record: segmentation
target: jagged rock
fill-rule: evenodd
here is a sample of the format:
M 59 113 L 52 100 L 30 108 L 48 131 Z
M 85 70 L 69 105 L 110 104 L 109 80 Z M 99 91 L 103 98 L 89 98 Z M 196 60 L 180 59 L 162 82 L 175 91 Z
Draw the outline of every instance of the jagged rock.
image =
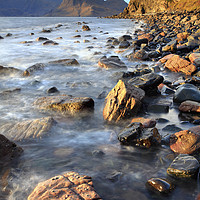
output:
M 152 179 L 148 180 L 146 184 L 147 188 L 153 191 L 159 191 L 157 192 L 168 194 L 172 189 L 173 191 L 174 186 L 167 180 L 162 178 L 150 178 Z
M 46 41 L 50 39 L 43 37 L 39 37 L 35 40 L 38 41 Z
M 186 154 L 190 154 L 194 153 L 199 150 L 200 146 L 200 126 L 196 126 L 192 128 L 191 128 L 188 130 L 181 131 L 174 134 L 170 136 L 170 146 L 171 150 L 177 153 Z
M 41 138 L 46 135 L 47 135 L 53 125 L 55 121 L 50 117 L 44 117 L 46 118 L 42 118 L 33 120 L 29 120 L 21 122 L 15 123 L 9 123 L 2 126 L 0 132 L 11 140 L 18 141 L 26 139 L 37 138 Z
M 62 60 L 58 60 L 49 62 L 49 64 L 54 64 L 67 65 L 65 66 L 72 65 L 79 65 L 79 62 L 75 59 L 60 59 Z
M 59 175 L 38 184 L 31 194 L 28 196 L 28 200 L 35 200 L 54 199 L 81 200 L 101 200 L 100 196 L 96 193 L 93 187 L 93 185 L 92 178 L 88 176 L 79 174 L 74 172 L 69 172 L 62 175 Z
M 82 28 L 83 31 L 90 31 L 91 30 L 89 26 L 85 25 L 83 25 Z
M 22 74 L 22 71 L 16 68 L 10 67 L 6 67 L 0 66 L 0 76 L 4 75 L 2 76 L 8 76 L 14 74 L 19 74 L 17 75 Z
M 48 40 L 46 41 L 41 45 L 58 45 L 58 43 L 51 40 Z
M 184 101 L 184 103 L 183 101 L 179 107 L 179 110 L 183 112 L 200 112 L 200 103 L 192 101 Z
M 35 72 L 39 71 L 44 70 L 45 65 L 42 63 L 38 63 L 34 65 L 30 67 L 29 67 L 23 72 L 23 76 L 29 76 L 33 74 Z
M 141 118 L 136 118 L 132 119 L 131 123 L 137 122 L 142 124 L 144 128 L 151 128 L 155 127 L 156 123 L 156 120 L 152 119 L 151 119 L 140 117 Z
M 184 154 L 181 154 L 176 157 L 168 168 L 167 171 L 168 174 L 174 177 L 180 178 L 184 178 L 193 177 L 197 175 L 199 170 L 199 163 L 197 159 L 195 157 Z
M 129 84 L 127 84 L 121 80 L 119 80 L 116 86 L 112 89 L 108 95 L 105 100 L 105 106 L 103 112 L 103 116 L 105 120 L 110 121 L 114 121 L 116 122 L 120 120 L 125 118 L 129 118 L 135 115 L 136 115 L 139 110 L 141 105 L 141 101 L 144 97 L 145 96 L 145 92 L 141 89 Z
M 67 113 L 72 114 L 79 111 L 86 110 L 90 110 L 94 108 L 94 102 L 92 98 L 86 97 L 74 97 L 67 95 L 62 95 L 58 96 L 51 96 L 38 98 L 34 103 L 34 105 L 43 110 L 52 110 L 59 111 L 63 113 Z
M 118 56 L 111 56 L 107 58 L 108 57 L 104 56 L 99 60 L 98 64 L 100 67 L 108 69 L 111 68 L 126 68 L 126 64 L 125 66 L 124 62 L 121 61 Z
M 185 101 L 189 100 L 197 102 L 200 102 L 200 92 L 197 87 L 193 86 L 195 85 L 189 84 L 188 83 L 180 86 L 179 87 L 175 93 L 173 99 L 174 102 L 181 103 Z

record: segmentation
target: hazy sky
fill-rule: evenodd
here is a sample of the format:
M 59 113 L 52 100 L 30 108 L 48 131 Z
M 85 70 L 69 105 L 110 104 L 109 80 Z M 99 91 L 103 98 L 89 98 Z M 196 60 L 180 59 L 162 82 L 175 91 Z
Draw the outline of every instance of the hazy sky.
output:
M 123 0 L 128 3 L 129 3 L 130 0 Z

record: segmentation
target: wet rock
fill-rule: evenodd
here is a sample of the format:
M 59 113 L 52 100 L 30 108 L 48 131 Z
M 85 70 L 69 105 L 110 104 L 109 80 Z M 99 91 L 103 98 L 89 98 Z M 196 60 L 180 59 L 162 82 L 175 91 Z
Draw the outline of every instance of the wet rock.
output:
M 62 37 L 57 37 L 56 39 L 60 40 L 64 38 Z
M 160 178 L 150 178 L 152 179 L 148 180 L 146 184 L 147 188 L 153 191 L 159 191 L 157 192 L 168 194 L 174 187 L 168 180 Z
M 166 85 L 162 83 L 158 86 L 158 89 L 161 93 L 163 95 L 169 94 L 173 94 L 176 92 L 174 90 L 170 88 Z
M 65 66 L 72 65 L 79 65 L 79 62 L 75 59 L 60 59 L 62 60 L 57 60 L 49 62 L 49 64 L 54 64 L 67 65 Z
M 121 61 L 118 56 L 111 56 L 107 58 L 108 57 L 104 56 L 99 60 L 98 64 L 100 67 L 108 69 L 111 68 L 126 68 L 126 64 L 125 66 L 124 62 Z
M 84 43 L 89 43 L 91 41 L 87 40 L 83 40 Z
M 9 123 L 2 126 L 0 132 L 7 137 L 12 140 L 17 141 L 34 138 L 41 138 L 48 134 L 48 133 L 55 122 L 52 117 L 44 117 L 46 118 L 41 118 L 33 120 L 28 120 L 21 122 L 15 123 Z
M 131 44 L 127 41 L 122 41 L 121 43 L 120 41 L 119 48 L 121 49 L 128 48 L 130 45 Z
M 177 36 L 178 41 L 181 41 L 186 40 L 189 35 L 189 33 L 187 32 L 180 32 L 182 33 L 178 33 Z
M 4 92 L 0 92 L 0 96 L 3 97 L 1 96 L 5 96 L 18 93 L 21 91 L 21 88 L 11 88 L 13 89 L 9 89 L 2 91 Z
M 40 32 L 45 33 L 51 33 L 52 31 L 52 29 L 44 29 Z
M 200 90 L 199 92 L 198 88 L 191 84 L 185 84 L 181 86 L 179 86 L 179 87 L 175 93 L 173 99 L 174 102 L 181 103 L 185 101 L 189 100 L 197 102 L 200 102 Z
M 170 141 L 170 146 L 171 150 L 177 153 L 186 154 L 190 154 L 194 153 L 199 150 L 200 146 L 200 126 L 196 126 L 192 128 L 191 128 L 188 130 L 181 131 L 176 133 L 172 135 L 171 134 Z
M 169 109 L 172 103 L 170 100 L 164 100 L 160 99 L 162 100 L 157 100 L 149 103 L 148 107 L 147 108 L 148 112 L 157 113 L 168 113 L 169 111 Z
M 112 45 L 119 45 L 120 41 L 119 43 L 118 39 L 116 39 L 112 41 Z
M 110 174 L 106 176 L 106 180 L 107 179 L 113 182 L 117 182 L 120 178 L 122 176 L 122 172 L 116 171 L 117 170 L 114 171 Z
M 33 191 L 28 197 L 28 200 L 34 200 L 39 199 L 37 200 L 48 199 L 66 199 L 71 200 L 69 199 L 80 200 L 96 200 L 101 199 L 99 195 L 94 191 L 93 185 L 92 178 L 88 176 L 78 174 L 78 173 L 73 172 L 69 172 L 62 175 L 56 176 L 50 179 L 43 182 L 39 183 Z
M 151 73 L 153 71 L 147 67 L 143 68 L 142 69 L 142 65 L 141 68 L 139 68 L 131 72 L 127 71 L 129 72 L 124 72 L 122 76 L 122 78 L 131 78 L 135 77 L 140 76 Z
M 4 39 L 1 35 L 0 38 L 0 39 Z
M 200 103 L 192 101 L 184 101 L 184 103 L 183 101 L 179 107 L 179 110 L 183 112 L 200 112 Z
M 47 92 L 49 94 L 54 93 L 58 93 L 59 91 L 56 87 L 52 87 L 48 89 Z
M 35 34 L 33 33 L 28 34 L 31 35 L 31 36 Z
M 19 43 L 23 44 L 29 44 L 34 42 L 32 41 L 23 41 Z
M 83 31 L 90 31 L 91 30 L 89 26 L 85 25 L 83 25 L 82 28 Z
M 133 42 L 133 46 L 135 43 L 135 45 L 140 46 L 143 44 L 148 44 L 149 40 L 148 42 L 148 39 L 144 38 L 145 39 L 139 39 Z
M 23 76 L 29 76 L 38 71 L 44 70 L 45 66 L 43 63 L 38 63 L 34 65 L 29 67 L 23 72 Z
M 77 35 L 73 36 L 73 38 L 80 38 L 82 36 L 80 35 Z
M 176 157 L 168 168 L 167 171 L 168 174 L 174 177 L 179 178 L 186 178 L 193 177 L 197 175 L 199 170 L 199 163 L 197 159 L 195 157 L 184 154 L 181 154 Z
M 99 157 L 99 158 L 104 156 L 105 154 L 103 151 L 99 150 L 94 150 L 93 152 L 92 150 L 92 155 L 95 157 Z
M 147 52 L 143 49 L 140 50 L 135 53 L 131 53 L 133 54 L 128 55 L 128 59 L 131 60 L 137 59 L 141 60 L 145 60 L 144 61 L 148 59 L 149 57 Z
M 13 35 L 11 33 L 7 33 L 6 36 L 7 37 L 11 37 Z
M 141 118 L 136 118 L 132 119 L 131 123 L 133 123 L 137 122 L 142 124 L 144 128 L 151 128 L 155 127 L 156 123 L 156 120 L 152 119 L 151 119 L 140 117 Z
M 86 97 L 74 97 L 67 95 L 61 95 L 59 96 L 51 96 L 38 98 L 34 103 L 34 105 L 43 110 L 52 110 L 59 111 L 62 113 L 67 113 L 72 114 L 85 110 L 90 110 L 94 108 L 94 102 L 92 98 Z
M 51 40 L 48 40 L 46 41 L 41 45 L 58 45 L 58 43 Z
M 64 26 L 63 25 L 59 23 L 60 24 L 58 24 L 54 27 L 57 28 Z
M 138 40 L 147 39 L 149 42 L 153 40 L 154 38 L 152 34 L 148 33 L 145 34 L 139 35 L 138 36 Z
M 17 75 L 22 74 L 22 71 L 16 68 L 10 67 L 6 67 L 0 66 L 0 76 L 9 76 L 15 74 L 13 75 Z
M 145 93 L 142 89 L 138 88 L 133 85 L 127 84 L 121 80 L 120 79 L 116 86 L 112 89 L 108 95 L 105 100 L 105 106 L 103 112 L 103 116 L 105 120 L 110 121 L 114 121 L 116 122 L 120 120 L 125 118 L 129 118 L 135 115 L 136 115 L 139 110 L 141 105 L 141 100 L 145 97 Z
M 171 52 L 175 52 L 177 48 L 176 45 L 177 45 L 177 41 L 175 40 L 172 41 L 168 43 L 168 44 L 163 47 L 162 46 L 162 51 L 165 52 L 170 51 Z
M 164 131 L 165 131 L 169 133 L 175 133 L 181 131 L 182 131 L 182 129 L 178 127 L 174 124 L 171 124 L 166 126 L 161 130 Z
M 200 53 L 191 53 L 189 56 L 190 61 L 196 65 L 198 67 L 200 67 Z
M 43 37 L 39 37 L 35 40 L 38 41 L 46 41 L 50 39 Z
M 132 37 L 129 35 L 124 35 L 120 37 L 119 37 L 118 41 L 119 39 L 119 43 L 120 42 L 128 40 L 132 40 Z

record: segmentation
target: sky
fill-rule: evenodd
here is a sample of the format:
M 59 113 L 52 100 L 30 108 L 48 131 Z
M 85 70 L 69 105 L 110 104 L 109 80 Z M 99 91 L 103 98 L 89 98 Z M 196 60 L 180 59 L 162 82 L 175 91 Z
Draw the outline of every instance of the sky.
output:
M 129 3 L 130 0 L 123 0 L 128 3 Z

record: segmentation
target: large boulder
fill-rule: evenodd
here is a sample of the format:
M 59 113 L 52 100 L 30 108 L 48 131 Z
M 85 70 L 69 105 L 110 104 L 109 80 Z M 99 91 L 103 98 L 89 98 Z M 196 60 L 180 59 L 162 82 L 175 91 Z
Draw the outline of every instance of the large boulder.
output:
M 23 73 L 24 76 L 29 76 L 33 74 L 35 72 L 39 71 L 44 70 L 45 66 L 43 63 L 37 63 L 27 68 Z
M 197 175 L 199 170 L 199 163 L 197 159 L 195 157 L 184 154 L 181 154 L 176 157 L 168 168 L 167 171 L 168 174 L 175 177 L 181 178 L 185 178 L 192 177 Z
M 41 97 L 37 99 L 34 103 L 34 105 L 38 107 L 39 109 L 48 110 L 52 110 L 59 111 L 63 113 L 67 113 L 72 114 L 79 111 L 85 110 L 89 110 L 94 108 L 94 102 L 92 98 L 86 97 L 75 97 L 68 95 L 60 95 L 58 96 L 53 96 Z
M 126 64 L 125 66 L 124 62 L 121 61 L 118 56 L 111 56 L 107 58 L 108 57 L 104 56 L 99 60 L 98 64 L 100 67 L 108 69 L 111 68 L 117 68 L 115 69 L 122 68 L 126 68 Z
M 175 93 L 173 99 L 174 102 L 178 103 L 182 103 L 183 101 L 192 100 L 190 101 L 200 102 L 200 93 L 199 89 L 195 86 L 191 84 L 186 84 L 179 86 L 179 87 Z
M 127 84 L 121 80 L 119 80 L 117 84 L 110 92 L 107 96 L 105 100 L 105 106 L 103 112 L 103 116 L 105 120 L 110 121 L 114 121 L 116 122 L 122 119 L 129 118 L 137 114 L 140 109 L 141 104 L 141 100 L 145 97 L 145 92 L 141 89 L 129 84 Z
M 60 200 L 64 199 L 69 200 L 101 200 L 100 196 L 96 193 L 93 187 L 93 185 L 92 178 L 88 176 L 78 174 L 78 173 L 73 172 L 69 172 L 62 175 L 60 175 L 56 176 L 38 184 L 31 194 L 28 196 L 28 200 L 41 200 L 50 199 L 54 200 L 58 199 Z
M 199 151 L 200 145 L 200 126 L 196 126 L 196 127 L 191 128 L 188 130 L 184 130 L 176 133 L 170 136 L 170 146 L 171 150 L 175 152 L 175 153 L 188 154 L 192 154 L 198 151 Z
M 26 139 L 37 138 L 41 138 L 47 134 L 49 132 L 55 121 L 50 117 L 44 117 L 46 118 L 42 118 L 33 120 L 27 120 L 22 122 L 14 123 L 16 124 L 10 123 L 6 124 L 1 127 L 1 133 L 10 139 L 16 141 L 18 141 Z
M 182 102 L 180 106 L 179 105 L 179 110 L 183 112 L 200 112 L 200 103 L 192 101 L 188 101 L 190 100 Z
M 49 64 L 54 64 L 67 65 L 65 66 L 72 65 L 79 65 L 79 62 L 75 59 L 62 59 L 60 60 L 50 61 Z

